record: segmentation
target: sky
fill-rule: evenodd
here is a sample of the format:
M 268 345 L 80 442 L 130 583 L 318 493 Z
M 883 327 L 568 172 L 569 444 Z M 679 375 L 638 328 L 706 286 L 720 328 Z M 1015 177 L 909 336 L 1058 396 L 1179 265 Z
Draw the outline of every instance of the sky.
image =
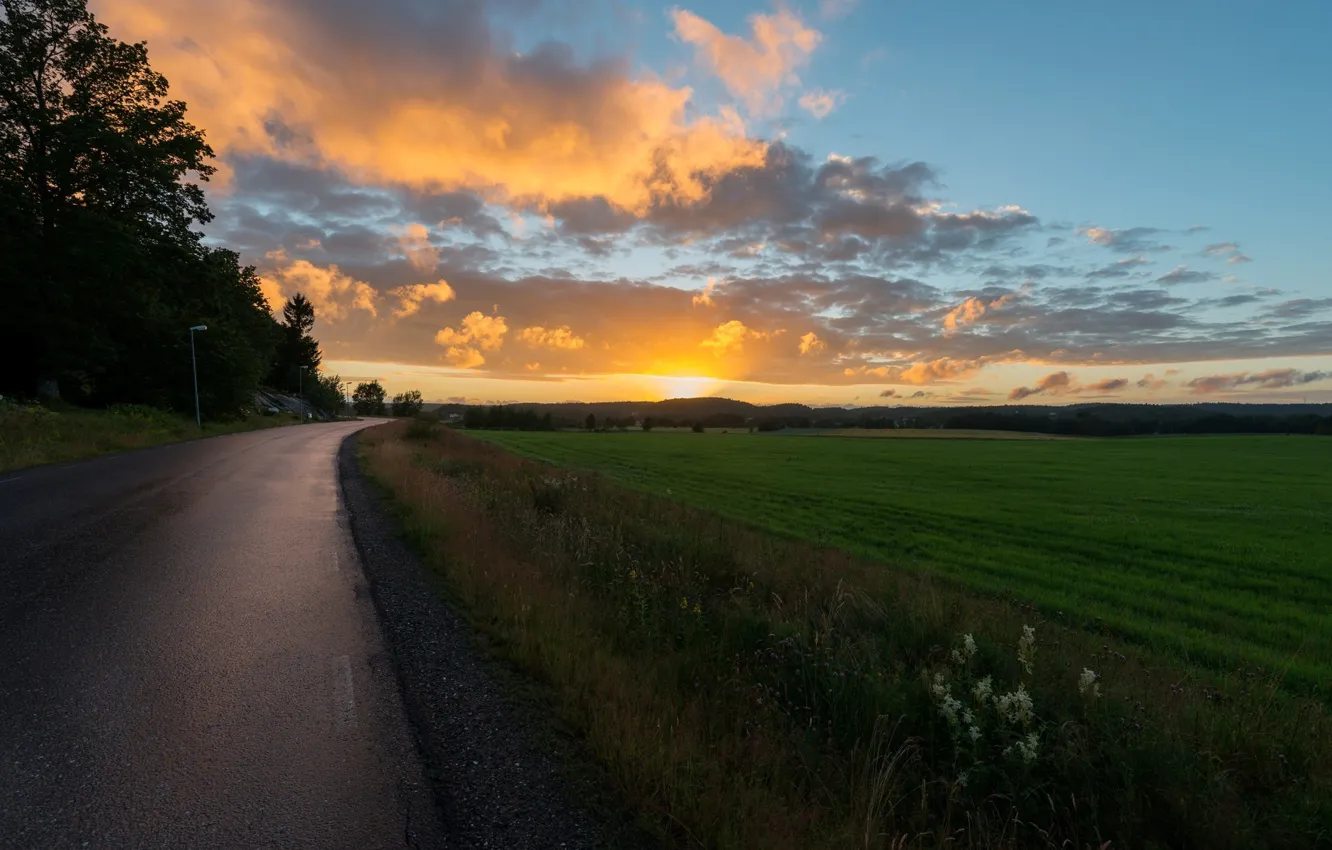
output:
M 667 4 L 618 0 L 245 0 L 92 0 L 92 9 L 119 39 L 141 41 L 219 157 L 205 238 L 256 266 L 273 308 L 299 290 L 315 302 L 326 371 L 455 402 L 588 401 L 717 395 L 751 401 L 849 405 L 1332 400 L 1332 277 L 1325 257 L 1332 129 L 1332 4 L 1321 2 L 1032 2 L 889 0 Z

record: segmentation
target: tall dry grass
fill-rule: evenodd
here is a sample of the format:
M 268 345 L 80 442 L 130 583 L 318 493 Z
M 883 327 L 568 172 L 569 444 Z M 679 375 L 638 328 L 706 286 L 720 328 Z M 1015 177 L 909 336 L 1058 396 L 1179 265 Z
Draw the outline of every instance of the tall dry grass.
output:
M 402 507 L 407 531 L 439 572 L 454 597 L 506 656 L 549 684 L 564 717 L 579 729 L 626 799 L 642 809 L 671 845 L 729 848 L 882 847 L 1316 847 L 1332 837 L 1332 735 L 1323 705 L 1283 694 L 1273 671 L 1238 671 L 1220 678 L 1137 657 L 1108 638 L 1062 628 L 1016 603 L 974 597 L 911 575 L 763 534 L 657 496 L 628 491 L 595 476 L 532 464 L 438 426 L 400 423 L 364 432 L 361 450 L 368 469 Z M 1023 644 L 1023 626 L 1035 627 L 1035 640 Z

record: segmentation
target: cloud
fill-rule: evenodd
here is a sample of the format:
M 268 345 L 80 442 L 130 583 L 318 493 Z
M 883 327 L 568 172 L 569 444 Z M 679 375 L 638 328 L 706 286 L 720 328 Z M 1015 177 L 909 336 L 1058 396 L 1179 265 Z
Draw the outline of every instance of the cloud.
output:
M 827 90 L 815 88 L 803 93 L 798 101 L 798 105 L 817 119 L 823 119 L 847 99 L 845 93 L 839 90 Z
M 699 294 L 693 296 L 692 300 L 693 306 L 713 306 L 714 304 L 712 297 L 718 285 L 718 281 L 712 277 L 708 277 L 705 287 Z
M 731 320 L 716 327 L 709 338 L 700 343 L 701 347 L 711 349 L 716 357 L 742 350 L 744 341 L 748 338 L 762 338 L 767 335 L 750 330 L 740 320 Z
M 405 318 L 416 314 L 425 301 L 431 301 L 442 304 L 454 299 L 457 295 L 447 282 L 442 279 L 432 284 L 414 284 L 399 287 L 389 290 L 389 294 L 398 297 L 401 305 L 394 311 L 394 315 L 399 318 Z
M 1321 371 L 1302 372 L 1293 368 L 1283 368 L 1254 373 L 1245 372 L 1207 376 L 1193 379 L 1185 384 L 1194 394 L 1209 394 L 1225 391 L 1231 391 L 1246 386 L 1256 386 L 1262 389 L 1280 389 L 1292 387 L 1332 378 L 1332 373 Z
M 375 303 L 379 293 L 368 284 L 342 273 L 337 265 L 317 266 L 305 259 L 289 259 L 281 249 L 268 253 L 267 258 L 277 265 L 269 272 L 260 276 L 261 287 L 272 308 L 279 309 L 282 302 L 298 292 L 303 293 L 315 307 L 317 319 L 326 322 L 336 322 L 349 318 L 353 311 L 361 311 L 373 317 L 378 315 Z
M 1135 256 L 1121 259 L 1110 265 L 1089 272 L 1086 276 L 1089 280 L 1129 277 L 1134 267 L 1149 262 L 1144 258 Z
M 1046 375 L 1040 379 L 1035 387 L 1018 387 L 1010 392 L 1008 398 L 1013 401 L 1019 401 L 1034 395 L 1045 393 L 1058 394 L 1069 390 L 1072 385 L 1072 379 L 1068 372 L 1060 371 Z
M 485 364 L 485 358 L 480 352 L 497 350 L 502 346 L 504 335 L 509 329 L 503 316 L 487 316 L 476 310 L 465 317 L 458 330 L 448 327 L 438 331 L 435 337 L 435 343 L 446 347 L 446 359 L 450 364 L 463 369 L 471 369 Z
M 1239 264 L 1251 262 L 1251 258 L 1241 252 L 1237 243 L 1232 241 L 1211 244 L 1205 247 L 1203 254 L 1213 256 L 1223 256 L 1228 255 L 1226 262 L 1230 264 Z
M 823 38 L 818 31 L 806 26 L 797 15 L 788 9 L 780 8 L 772 14 L 753 14 L 749 19 L 751 38 L 725 34 L 714 25 L 690 11 L 674 8 L 670 12 L 677 37 L 694 47 L 697 61 L 718 77 L 733 96 L 743 101 L 750 112 L 756 115 L 771 114 L 782 107 L 782 99 L 777 93 L 782 87 L 800 84 L 795 70 L 807 63 L 810 55 Z
M 801 336 L 799 346 L 800 354 L 804 355 L 823 350 L 826 346 L 824 341 L 819 338 L 814 332 L 809 332 Z
M 821 17 L 831 20 L 841 18 L 850 14 L 857 4 L 859 0 L 821 0 L 819 7 Z
M 436 269 L 439 261 L 439 252 L 430 244 L 428 228 L 418 223 L 412 223 L 402 230 L 398 237 L 398 246 L 410 264 L 419 271 L 432 272 Z
M 879 393 L 879 397 L 884 398 L 893 398 L 898 396 L 898 390 L 890 388 L 884 390 Z
M 1081 391 L 1091 392 L 1104 394 L 1116 392 L 1127 387 L 1129 383 L 1128 379 L 1120 378 L 1114 378 L 1110 379 L 1106 379 L 1092 383 L 1081 388 Z
M 1030 286 L 1026 286 L 1021 290 L 1007 293 L 999 297 L 988 300 L 973 296 L 968 298 L 943 317 L 944 336 L 951 336 L 961 328 L 976 323 L 987 311 L 1002 309 L 1017 299 L 1022 297 L 1030 292 Z
M 1077 232 L 1087 238 L 1089 242 L 1108 248 L 1114 252 L 1137 254 L 1148 252 L 1169 250 L 1169 246 L 1160 243 L 1153 237 L 1163 232 L 1160 228 L 1146 227 L 1136 227 L 1125 229 L 1109 229 L 1096 226 L 1080 227 Z
M 403 185 L 422 190 L 475 190 L 490 200 L 522 208 L 589 196 L 602 196 L 622 209 L 642 211 L 663 196 L 684 204 L 702 199 L 700 178 L 763 162 L 765 145 L 749 137 L 735 112 L 700 113 L 688 87 L 676 87 L 650 75 L 632 76 L 627 61 L 613 60 L 580 64 L 568 46 L 548 41 L 524 53 L 512 50 L 506 37 L 492 31 L 485 5 L 467 0 L 384 0 L 373 5 L 343 0 L 235 0 L 212 6 L 189 0 L 94 0 L 93 9 L 118 39 L 148 42 L 154 67 L 172 82 L 172 95 L 189 103 L 191 119 L 207 130 L 210 143 L 225 157 L 260 155 L 292 162 L 318 162 L 351 175 L 358 181 Z M 780 12 L 763 28 L 778 59 L 811 42 L 803 28 L 791 29 Z
M 1207 282 L 1216 279 L 1216 274 L 1194 270 L 1190 270 L 1183 264 L 1177 266 L 1169 272 L 1157 278 L 1155 282 L 1163 284 L 1170 285 Z
M 945 315 L 943 322 L 945 335 L 955 332 L 960 327 L 974 323 L 984 314 L 988 306 L 987 302 L 975 297 L 970 297 Z
M 540 326 L 534 326 L 523 329 L 518 335 L 519 339 L 531 346 L 567 350 L 578 350 L 584 348 L 585 340 L 581 337 L 574 335 L 568 326 L 547 329 Z
M 1151 391 L 1157 391 L 1168 386 L 1168 382 L 1163 379 L 1156 378 L 1154 374 L 1149 373 L 1135 383 L 1137 387 Z
M 932 360 L 924 360 L 905 365 L 881 366 L 874 367 L 864 366 L 858 370 L 849 368 L 844 372 L 867 377 L 871 377 L 893 382 L 917 385 L 925 385 L 948 381 L 973 374 L 997 358 L 957 359 L 945 356 Z

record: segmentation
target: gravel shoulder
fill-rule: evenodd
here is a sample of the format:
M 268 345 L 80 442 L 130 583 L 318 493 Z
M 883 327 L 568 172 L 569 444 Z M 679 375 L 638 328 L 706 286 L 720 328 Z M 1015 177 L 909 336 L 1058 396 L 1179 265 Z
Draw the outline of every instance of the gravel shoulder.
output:
M 648 848 L 654 845 L 607 795 L 602 774 L 579 749 L 577 740 L 560 730 L 541 687 L 488 654 L 474 628 L 445 599 L 430 569 L 404 539 L 393 510 L 362 472 L 357 454 L 357 434 L 344 439 L 339 450 L 339 476 L 353 535 L 392 659 L 410 724 L 438 802 L 449 848 Z

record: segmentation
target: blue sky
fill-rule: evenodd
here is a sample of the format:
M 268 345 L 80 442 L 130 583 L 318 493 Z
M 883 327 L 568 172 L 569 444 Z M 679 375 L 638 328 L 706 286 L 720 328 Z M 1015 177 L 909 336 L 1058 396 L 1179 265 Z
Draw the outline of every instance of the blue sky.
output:
M 1322 254 L 1332 121 L 1332 4 L 963 2 L 629 3 L 612 0 L 387 0 L 372 7 L 352 0 L 238 0 L 211 17 L 184 0 L 102 0 L 93 6 L 121 37 L 148 40 L 150 55 L 219 151 L 223 179 L 209 191 L 218 215 L 207 236 L 257 264 L 273 306 L 300 289 L 314 295 L 328 367 L 445 397 L 488 400 L 643 397 L 687 391 L 824 403 L 1064 403 L 1072 401 L 1332 400 L 1332 280 Z

